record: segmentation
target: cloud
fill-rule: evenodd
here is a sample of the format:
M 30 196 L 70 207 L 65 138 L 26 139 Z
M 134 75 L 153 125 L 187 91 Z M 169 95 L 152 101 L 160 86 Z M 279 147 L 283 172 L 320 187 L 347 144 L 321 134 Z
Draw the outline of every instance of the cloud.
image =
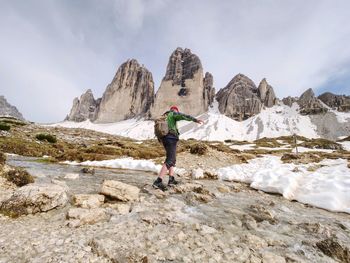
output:
M 78 96 L 90 87 L 96 96 L 101 96 L 120 64 L 129 58 L 136 58 L 152 72 L 157 89 L 164 74 L 169 56 L 176 47 L 180 46 L 189 48 L 200 57 L 205 70 L 214 74 L 214 83 L 217 89 L 223 88 L 236 74 L 242 73 L 253 79 L 257 85 L 264 76 L 275 89 L 276 93 L 279 97 L 299 95 L 308 88 L 313 88 L 317 93 L 329 88 L 333 92 L 350 93 L 350 89 L 346 82 L 349 78 L 350 52 L 350 29 L 347 25 L 350 1 L 303 1 L 299 0 L 281 1 L 274 0 L 258 1 L 228 0 L 214 1 L 181 0 L 177 1 L 161 0 L 128 0 L 43 1 L 37 0 L 25 1 L 15 0 L 2 3 L 0 14 L 0 74 L 1 78 L 0 93 L 20 109 L 27 118 L 34 121 L 45 122 L 62 120 L 69 111 L 74 97 Z M 343 83 L 335 85 L 331 83 Z

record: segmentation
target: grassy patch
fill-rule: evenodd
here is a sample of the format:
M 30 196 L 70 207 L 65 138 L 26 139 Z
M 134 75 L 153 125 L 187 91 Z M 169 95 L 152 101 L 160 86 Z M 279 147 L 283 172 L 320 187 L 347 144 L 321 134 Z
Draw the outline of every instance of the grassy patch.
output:
M 9 181 L 15 184 L 16 186 L 20 187 L 26 185 L 30 183 L 34 183 L 34 179 L 32 175 L 31 175 L 25 170 L 21 168 L 14 168 L 10 170 L 3 174 L 4 179 L 5 178 Z
M 254 144 L 255 142 L 257 148 L 262 147 L 277 148 L 281 146 L 283 146 L 284 145 L 280 143 L 274 138 L 267 138 L 265 137 L 254 141 Z
M 57 141 L 57 140 L 56 136 L 50 134 L 40 133 L 41 134 L 37 134 L 35 137 L 37 140 L 42 141 L 46 141 L 50 143 L 56 143 Z
M 5 123 L 1 122 L 0 123 L 0 130 L 5 131 L 9 131 L 11 128 L 11 126 Z
M 208 147 L 203 143 L 196 143 L 190 146 L 190 153 L 192 154 L 203 155 L 207 153 L 208 151 Z
M 6 162 L 6 155 L 4 153 L 0 152 L 0 165 L 4 165 Z
M 338 150 L 342 150 L 342 146 L 339 144 L 333 141 L 325 139 L 319 138 L 315 139 L 311 139 L 300 144 L 297 146 L 300 146 L 313 149 L 325 149 Z

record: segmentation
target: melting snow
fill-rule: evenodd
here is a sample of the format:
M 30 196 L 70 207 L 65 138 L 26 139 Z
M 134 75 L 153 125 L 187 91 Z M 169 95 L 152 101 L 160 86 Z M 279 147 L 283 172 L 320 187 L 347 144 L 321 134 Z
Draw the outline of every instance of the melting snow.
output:
M 193 138 L 200 140 L 216 141 L 223 141 L 227 139 L 252 141 L 259 138 L 268 137 L 288 136 L 294 133 L 310 138 L 317 138 L 316 127 L 311 121 L 309 117 L 298 114 L 298 106 L 295 104 L 291 107 L 282 104 L 269 108 L 264 109 L 261 113 L 246 120 L 241 122 L 236 121 L 218 112 L 218 103 L 215 102 L 208 112 L 197 117 L 205 122 L 202 126 L 195 123 L 183 121 L 179 122 L 179 128 L 182 138 L 186 139 Z M 141 140 L 154 138 L 154 122 L 149 120 L 139 119 L 131 119 L 115 123 L 101 124 L 93 123 L 89 121 L 79 122 L 63 122 L 51 125 L 54 126 L 60 126 L 70 128 L 84 128 L 121 136 L 129 137 L 134 139 Z
M 218 170 L 219 178 L 223 180 L 244 182 L 249 183 L 252 188 L 258 189 L 266 192 L 282 194 L 286 198 L 290 200 L 295 200 L 332 211 L 346 212 L 350 214 L 350 197 L 349 193 L 350 185 L 350 170 L 347 166 L 347 160 L 342 159 L 332 160 L 323 160 L 320 164 L 325 166 L 313 171 L 307 171 L 307 165 L 302 165 L 286 164 L 282 163 L 279 157 L 271 156 L 267 156 L 262 158 L 252 160 L 246 164 L 240 164 L 222 168 Z M 299 172 L 292 172 L 297 167 Z

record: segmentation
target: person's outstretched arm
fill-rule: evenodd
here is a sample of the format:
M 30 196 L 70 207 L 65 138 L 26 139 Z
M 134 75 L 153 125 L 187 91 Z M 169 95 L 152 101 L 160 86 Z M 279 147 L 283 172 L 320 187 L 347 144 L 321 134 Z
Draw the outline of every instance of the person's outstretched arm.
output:
M 174 112 L 174 115 L 173 115 L 176 121 L 185 120 L 187 121 L 191 121 L 202 124 L 204 122 L 200 120 L 195 118 L 195 117 L 185 114 L 178 112 Z

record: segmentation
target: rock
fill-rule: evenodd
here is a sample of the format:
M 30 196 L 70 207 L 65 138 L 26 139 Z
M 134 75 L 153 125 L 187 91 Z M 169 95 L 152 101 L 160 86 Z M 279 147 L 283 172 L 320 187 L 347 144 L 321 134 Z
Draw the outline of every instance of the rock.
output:
M 249 246 L 257 249 L 264 248 L 268 246 L 268 243 L 263 239 L 257 236 L 250 233 L 248 233 L 241 237 L 241 242 L 247 243 Z
M 265 263 L 285 263 L 286 261 L 284 257 L 277 255 L 271 252 L 263 252 L 262 255 L 262 262 Z
M 260 82 L 260 83 L 258 87 L 258 95 L 260 98 L 263 104 L 267 107 L 271 107 L 275 105 L 276 103 L 277 98 L 276 97 L 273 88 L 267 82 L 265 78 Z
M 215 97 L 215 89 L 213 86 L 213 77 L 211 73 L 207 72 L 206 71 L 205 76 L 203 82 L 204 88 L 204 92 L 205 108 L 207 108 L 213 104 Z
M 299 97 L 298 102 L 298 103 L 300 107 L 300 114 L 305 115 L 311 115 L 315 114 L 326 113 L 328 109 L 324 106 L 320 100 L 316 98 L 314 93 L 312 89 L 308 89 Z
M 220 193 L 229 193 L 231 191 L 230 187 L 226 186 L 218 186 L 217 188 Z
M 81 172 L 84 173 L 89 174 L 93 174 L 91 175 L 95 174 L 95 169 L 91 167 L 85 167 L 81 169 Z
M 332 93 L 328 92 L 326 92 L 317 97 L 321 100 L 321 101 L 331 108 L 342 112 L 349 112 L 350 110 L 350 96 L 342 95 L 336 95 Z
M 195 169 L 193 169 L 191 174 L 193 179 L 203 179 L 204 177 L 204 173 L 203 169 L 199 168 Z
M 76 206 L 84 208 L 96 208 L 100 207 L 104 202 L 104 198 L 105 199 L 104 195 L 94 194 L 77 194 L 73 196 L 73 204 Z
M 9 104 L 4 96 L 0 96 L 0 116 L 3 117 L 10 117 L 18 119 L 23 121 L 25 120 L 22 114 L 20 113 L 16 107 Z
M 108 207 L 117 211 L 119 215 L 120 214 L 123 215 L 128 214 L 131 210 L 131 206 L 129 204 L 121 203 L 114 203 L 112 204 L 107 204 L 107 208 Z
M 282 99 L 282 102 L 286 105 L 290 107 L 294 104 L 292 103 L 297 103 L 298 99 L 298 97 L 293 97 L 289 96 L 287 97 Z
M 212 84 L 213 80 L 212 75 L 208 72 L 204 78 L 203 75 L 203 69 L 200 59 L 188 49 L 177 48 L 171 55 L 168 63 L 166 73 L 156 94 L 154 103 L 151 108 L 150 113 L 152 119 L 156 118 L 168 110 L 171 105 L 177 105 L 180 111 L 193 116 L 196 116 L 208 110 L 208 106 L 212 103 L 213 99 L 214 89 Z
M 94 121 L 96 118 L 99 106 L 100 100 L 95 100 L 95 99 L 92 92 L 89 88 L 85 93 L 81 95 L 80 100 L 79 98 L 75 98 L 73 102 L 73 105 L 69 115 L 67 116 L 66 120 L 70 121 L 81 122 L 87 120 Z
M 64 179 L 73 180 L 79 179 L 79 174 L 69 173 L 65 175 L 64 178 Z
M 100 222 L 104 222 L 109 220 L 110 216 L 106 213 L 105 209 L 99 208 L 86 209 L 82 208 L 73 208 L 69 209 L 66 216 L 69 220 L 68 225 L 71 227 L 77 227 L 88 224 L 91 225 Z
M 13 216 L 17 216 L 25 214 L 34 214 L 40 212 L 45 212 L 53 209 L 59 207 L 65 206 L 68 200 L 66 189 L 58 185 L 54 184 L 30 184 L 17 189 L 10 198 L 2 202 L 0 206 L 0 210 L 5 212 Z
M 61 181 L 56 179 L 52 179 L 51 182 L 52 183 L 60 186 L 64 188 L 66 192 L 67 190 L 68 192 L 69 188 L 66 182 L 65 181 Z
M 115 122 L 127 119 L 145 115 L 153 102 L 154 96 L 154 84 L 152 74 L 144 66 L 139 64 L 136 59 L 131 59 L 121 65 L 111 83 L 108 85 L 106 90 L 103 95 L 97 116 L 96 122 L 103 123 Z
M 338 240 L 335 237 L 331 237 L 320 241 L 316 243 L 316 246 L 326 255 L 336 260 L 338 260 L 342 262 L 350 262 L 350 249 L 348 245 L 343 244 Z
M 201 228 L 201 230 L 200 231 L 202 235 L 211 234 L 217 233 L 218 231 L 214 228 L 206 225 L 202 225 Z
M 10 182 L 4 178 L 0 176 L 0 203 L 5 200 L 9 199 L 12 195 L 16 188 L 16 185 L 11 182 Z
M 260 205 L 252 205 L 249 207 L 250 211 L 250 215 L 258 222 L 267 221 L 271 224 L 276 224 L 277 220 L 275 217 L 275 214 L 271 211 L 265 208 L 264 206 Z
M 258 94 L 258 90 L 252 80 L 242 74 L 237 74 L 227 85 L 227 86 L 219 91 L 216 96 L 217 100 L 219 103 L 219 111 L 223 114 L 236 120 L 241 121 L 246 119 L 257 114 L 262 110 L 263 104 Z M 266 96 L 266 91 L 263 95 Z
M 133 201 L 138 199 L 140 190 L 138 187 L 126 184 L 118 181 L 112 180 L 105 180 L 102 185 L 100 193 L 111 198 L 116 199 L 122 201 Z

